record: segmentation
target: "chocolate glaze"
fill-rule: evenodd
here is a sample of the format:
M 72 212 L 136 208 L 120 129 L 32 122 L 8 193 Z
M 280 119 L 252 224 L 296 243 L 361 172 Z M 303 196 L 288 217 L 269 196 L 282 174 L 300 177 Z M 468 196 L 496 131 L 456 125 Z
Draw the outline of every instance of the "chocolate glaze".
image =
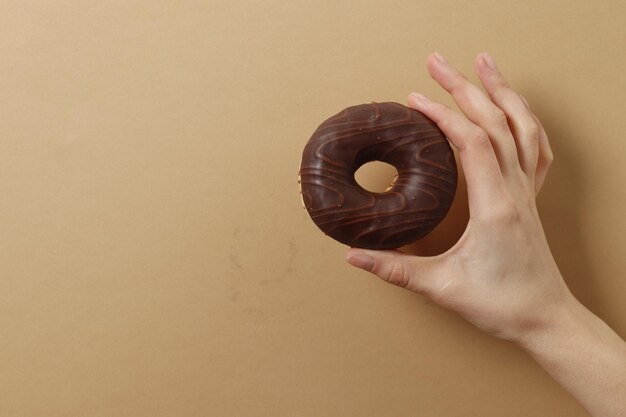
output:
M 457 180 L 457 169 L 453 153 L 445 136 L 435 123 L 419 112 L 397 103 L 369 103 L 350 107 L 323 122 L 314 133 L 304 148 L 300 170 L 301 191 L 303 203 L 311 218 L 324 233 L 340 242 L 353 247 L 376 249 L 393 249 L 415 241 L 432 231 L 446 215 L 455 195 Z M 362 165 L 375 159 L 392 165 L 398 170 L 398 177 L 387 192 L 381 193 L 366 191 L 356 181 L 353 174 Z

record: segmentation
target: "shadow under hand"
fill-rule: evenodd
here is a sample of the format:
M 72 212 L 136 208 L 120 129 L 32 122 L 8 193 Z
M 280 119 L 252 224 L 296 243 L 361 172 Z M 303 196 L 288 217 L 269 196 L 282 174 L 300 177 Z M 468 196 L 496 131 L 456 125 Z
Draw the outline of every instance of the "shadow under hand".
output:
M 583 176 L 584 156 L 576 153 L 575 148 L 567 145 L 571 143 L 583 143 L 585 138 L 575 138 L 580 133 L 570 128 L 577 124 L 561 122 L 557 125 L 554 121 L 563 120 L 562 107 L 543 94 L 534 94 L 530 92 L 524 95 L 530 103 L 539 103 L 533 106 L 533 111 L 540 119 L 547 133 L 555 158 L 546 180 L 537 198 L 538 211 L 553 255 L 568 286 L 577 299 L 587 306 L 594 305 L 594 311 L 602 315 L 598 308 L 602 307 L 595 289 L 595 280 L 591 271 L 587 249 L 588 242 L 582 234 L 580 226 L 583 213 L 581 203 L 585 195 Z

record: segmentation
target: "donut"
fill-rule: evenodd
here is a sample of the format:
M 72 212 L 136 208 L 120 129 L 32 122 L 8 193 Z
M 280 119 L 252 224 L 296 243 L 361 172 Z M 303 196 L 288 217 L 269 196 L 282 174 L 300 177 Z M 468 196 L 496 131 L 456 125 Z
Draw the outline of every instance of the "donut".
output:
M 436 124 L 420 112 L 395 102 L 376 103 L 372 102 L 349 107 L 324 121 L 314 132 L 304 147 L 299 173 L 300 192 L 304 207 L 315 224 L 328 236 L 346 245 L 369 249 L 395 249 L 415 241 L 429 233 L 444 219 L 454 199 L 457 183 L 457 168 L 453 152 L 446 137 Z M 381 193 L 368 191 L 358 184 L 354 176 L 358 168 L 370 161 L 383 161 L 395 167 L 398 174 L 388 189 Z

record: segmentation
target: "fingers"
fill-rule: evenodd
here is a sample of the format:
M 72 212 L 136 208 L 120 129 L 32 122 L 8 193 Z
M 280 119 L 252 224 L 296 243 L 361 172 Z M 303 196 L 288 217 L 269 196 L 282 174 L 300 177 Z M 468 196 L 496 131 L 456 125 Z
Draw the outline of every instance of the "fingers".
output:
M 352 265 L 372 273 L 387 282 L 419 293 L 430 294 L 432 290 L 434 273 L 434 269 L 437 261 L 435 257 L 430 258 L 413 256 L 397 251 L 385 250 L 387 251 L 356 249 L 349 249 L 345 259 Z
M 476 86 L 467 79 L 464 75 L 454 68 L 439 53 L 432 53 L 427 60 L 427 67 L 431 77 L 450 93 L 456 103 L 467 118 L 484 130 L 489 136 L 502 172 L 505 177 L 514 171 L 519 169 L 519 165 L 516 146 L 504 112 L 497 106 Z
M 553 160 L 553 153 L 545 130 L 539 118 L 533 113 L 526 99 L 520 95 L 521 98 L 539 128 L 538 149 L 538 161 L 535 176 L 535 194 L 538 194 L 542 187 Z
M 476 72 L 491 100 L 505 113 L 515 141 L 520 167 L 533 182 L 537 168 L 539 148 L 538 144 L 540 130 L 538 125 L 518 93 L 512 90 L 498 69 L 492 58 L 485 52 L 477 55 L 475 62 Z
M 505 186 L 498 162 L 491 143 L 486 132 L 463 116 L 442 104 L 428 99 L 421 94 L 413 93 L 408 97 L 409 105 L 433 120 L 459 151 L 459 157 L 463 166 L 467 184 L 469 208 L 472 215 L 480 215 L 481 210 L 486 211 L 499 201 L 504 191 Z

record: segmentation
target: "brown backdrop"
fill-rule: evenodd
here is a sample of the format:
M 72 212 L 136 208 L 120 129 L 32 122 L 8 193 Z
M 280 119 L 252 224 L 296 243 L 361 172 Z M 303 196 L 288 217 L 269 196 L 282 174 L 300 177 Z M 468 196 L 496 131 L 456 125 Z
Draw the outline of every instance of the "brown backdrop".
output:
M 553 252 L 574 294 L 622 335 L 626 336 L 625 207 L 626 56 L 626 3 L 578 1 L 267 1 L 15 1 L 0 3 L 0 414 L 4 416 L 411 416 L 585 416 L 581 408 L 517 347 L 488 337 L 422 297 L 388 285 L 343 263 L 345 247 L 325 237 L 302 210 L 296 182 L 301 150 L 317 124 L 346 106 L 369 101 L 403 101 L 413 89 L 453 105 L 425 71 L 424 57 L 436 49 L 473 78 L 472 59 L 481 50 L 490 51 L 513 86 L 527 97 L 546 125 L 557 159 L 538 202 Z M 429 238 L 412 249 L 424 254 L 443 251 L 459 237 L 467 220 L 466 195 L 461 188 L 451 215 Z

